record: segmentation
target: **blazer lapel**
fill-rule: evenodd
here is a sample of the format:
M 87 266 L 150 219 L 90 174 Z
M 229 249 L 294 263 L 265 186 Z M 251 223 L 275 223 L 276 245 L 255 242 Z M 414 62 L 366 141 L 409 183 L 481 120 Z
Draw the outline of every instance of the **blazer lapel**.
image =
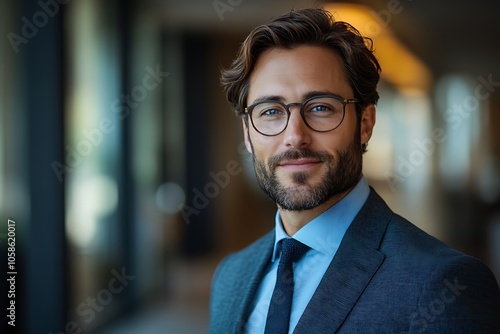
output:
M 345 320 L 368 284 L 382 263 L 385 257 L 378 249 L 392 212 L 372 188 L 369 198 L 352 223 L 344 237 L 335 256 L 329 266 L 323 278 L 295 328 L 294 333 L 333 333 L 337 331 Z
M 235 316 L 230 318 L 234 320 L 231 326 L 233 328 L 232 333 L 243 333 L 246 323 L 251 311 L 257 289 L 262 278 L 265 269 L 269 263 L 274 245 L 274 239 L 275 235 L 274 230 L 261 239 L 256 248 L 252 248 L 253 254 L 249 254 L 244 262 L 244 270 L 239 274 L 240 278 L 237 280 L 241 283 L 233 293 L 235 304 L 233 309 Z

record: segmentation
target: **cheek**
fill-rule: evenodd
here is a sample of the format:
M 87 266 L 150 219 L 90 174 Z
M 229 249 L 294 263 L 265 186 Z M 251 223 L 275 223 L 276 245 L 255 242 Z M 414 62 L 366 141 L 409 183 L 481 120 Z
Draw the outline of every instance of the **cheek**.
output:
M 355 137 L 360 135 L 358 128 L 357 118 L 354 110 L 350 117 L 346 117 L 340 127 L 336 129 L 332 132 L 332 139 L 331 144 L 332 142 L 335 148 L 341 149 L 345 148 L 350 144 L 356 139 Z
M 277 148 L 278 142 L 276 137 L 272 137 L 264 136 L 254 132 L 250 131 L 250 137 L 253 147 L 255 156 L 256 154 L 260 158 L 266 157 L 272 155 Z
M 352 140 L 353 136 L 351 132 L 341 131 L 335 132 L 340 129 L 336 129 L 330 133 L 324 133 L 323 136 L 318 137 L 314 140 L 314 144 L 311 147 L 312 150 L 317 151 L 326 151 L 333 154 L 347 147 Z

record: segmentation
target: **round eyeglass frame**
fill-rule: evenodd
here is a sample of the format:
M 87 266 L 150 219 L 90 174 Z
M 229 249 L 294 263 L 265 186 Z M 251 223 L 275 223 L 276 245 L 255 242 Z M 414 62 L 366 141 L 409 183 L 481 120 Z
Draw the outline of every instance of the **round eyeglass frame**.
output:
M 291 113 L 289 108 L 293 106 L 300 106 L 300 114 L 302 119 L 308 128 L 314 131 L 319 132 L 329 132 L 334 130 L 339 127 L 342 123 L 345 116 L 346 105 L 350 103 L 359 103 L 359 100 L 355 98 L 351 98 L 347 99 L 339 96 L 333 95 L 317 95 L 307 99 L 302 103 L 298 102 L 286 104 L 280 101 L 274 100 L 266 100 L 260 101 L 249 106 L 244 109 L 244 114 L 248 115 L 252 124 L 253 128 L 259 133 L 265 136 L 276 136 L 284 132 L 288 125 Z M 318 98 L 333 98 L 341 102 L 343 106 L 341 119 L 338 125 L 331 129 L 327 130 L 317 130 L 310 126 L 307 121 L 304 114 L 304 107 L 311 101 Z M 263 103 L 270 103 L 268 102 L 277 103 L 284 107 L 287 113 L 287 118 L 285 126 L 282 130 L 275 134 L 268 134 L 264 133 L 257 129 L 253 121 L 252 114 L 253 111 L 256 106 Z

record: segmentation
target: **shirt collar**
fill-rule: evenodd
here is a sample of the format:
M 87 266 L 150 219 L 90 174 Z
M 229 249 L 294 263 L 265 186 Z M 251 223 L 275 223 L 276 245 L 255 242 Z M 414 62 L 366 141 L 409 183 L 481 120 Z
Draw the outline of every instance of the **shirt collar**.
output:
M 343 198 L 334 205 L 308 223 L 293 235 L 293 238 L 322 253 L 329 256 L 334 255 L 347 229 L 368 198 L 370 191 L 369 187 L 363 175 L 355 187 Z M 281 251 L 281 240 L 289 237 L 285 231 L 282 224 L 279 209 L 275 217 L 275 241 L 272 261 L 276 260 Z

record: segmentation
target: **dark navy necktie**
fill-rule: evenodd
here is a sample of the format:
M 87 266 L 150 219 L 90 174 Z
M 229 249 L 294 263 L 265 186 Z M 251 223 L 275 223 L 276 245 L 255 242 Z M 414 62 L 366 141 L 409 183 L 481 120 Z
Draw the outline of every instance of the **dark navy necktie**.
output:
M 284 334 L 288 333 L 291 307 L 292 302 L 294 285 L 293 272 L 293 263 L 299 260 L 305 254 L 309 247 L 292 238 L 282 239 L 282 247 L 280 260 L 277 272 L 277 279 L 270 304 L 266 322 L 265 334 Z

